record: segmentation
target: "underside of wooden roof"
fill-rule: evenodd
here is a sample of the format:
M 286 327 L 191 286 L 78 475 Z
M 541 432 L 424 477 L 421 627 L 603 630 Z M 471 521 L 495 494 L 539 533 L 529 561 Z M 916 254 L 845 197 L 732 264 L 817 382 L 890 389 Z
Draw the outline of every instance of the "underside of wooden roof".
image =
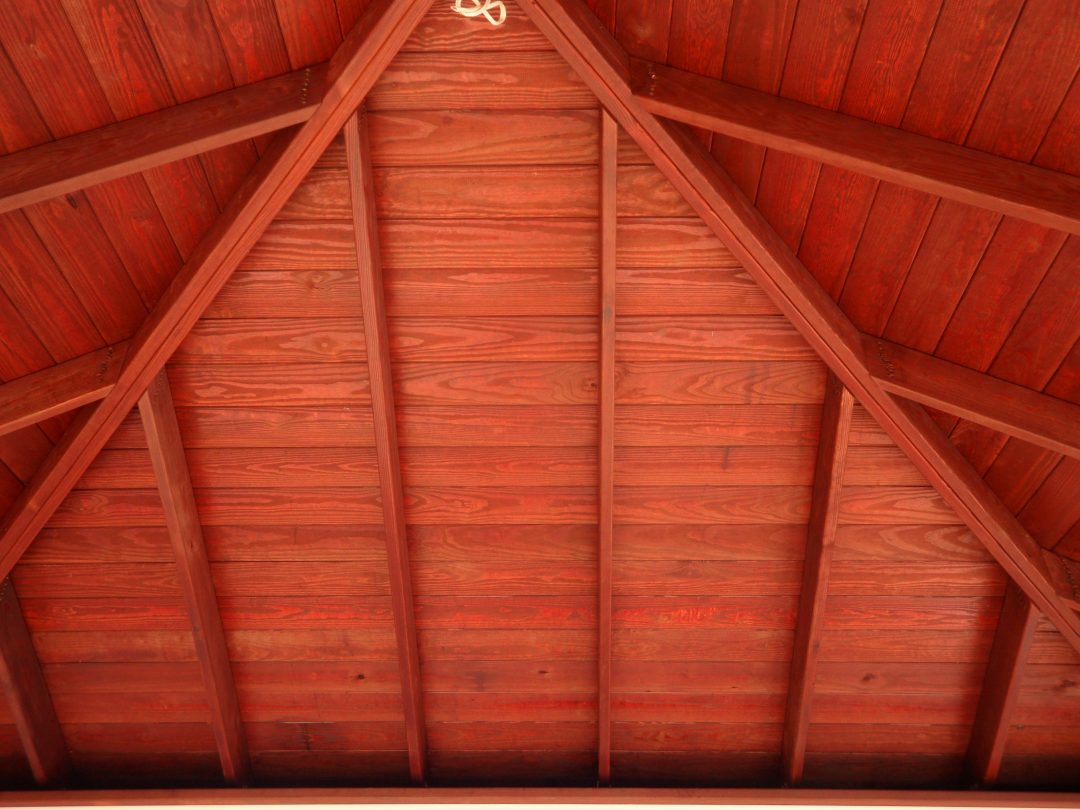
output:
M 0 4 L 0 681 L 0 789 L 373 786 L 738 787 L 1080 789 L 1080 3 L 1075 0 L 697 2 L 226 0 L 13 2 Z

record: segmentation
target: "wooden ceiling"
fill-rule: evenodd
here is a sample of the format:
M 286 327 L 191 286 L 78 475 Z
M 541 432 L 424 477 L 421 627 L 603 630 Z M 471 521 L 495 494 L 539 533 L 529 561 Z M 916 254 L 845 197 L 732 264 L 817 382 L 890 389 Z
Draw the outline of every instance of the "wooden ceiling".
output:
M 1075 0 L 731 0 L 507 1 L 504 26 L 454 13 L 449 3 L 336 0 L 3 0 L 0 12 L 0 512 L 0 686 L 0 788 L 259 785 L 681 785 L 1080 789 L 1080 87 L 1080 4 Z

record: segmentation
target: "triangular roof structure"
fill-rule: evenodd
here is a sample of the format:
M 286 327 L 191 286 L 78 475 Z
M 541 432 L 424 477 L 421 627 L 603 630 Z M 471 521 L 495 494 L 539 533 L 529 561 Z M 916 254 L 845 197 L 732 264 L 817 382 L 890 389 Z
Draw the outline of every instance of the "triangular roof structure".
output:
M 0 532 L 0 681 L 7 696 L 11 786 L 297 785 L 920 786 L 1074 787 L 1080 636 L 1079 258 L 1080 180 L 1075 175 L 1077 25 L 1063 23 L 1045 47 L 1062 65 L 1046 76 L 1037 146 L 996 147 L 992 136 L 1026 45 L 1058 18 L 986 11 L 983 48 L 997 52 L 965 128 L 916 119 L 933 104 L 916 81 L 902 122 L 844 106 L 846 64 L 820 68 L 836 86 L 784 87 L 737 60 L 742 36 L 784 34 L 793 77 L 814 46 L 858 64 L 855 40 L 887 22 L 858 2 L 842 22 L 807 2 L 769 22 L 738 2 L 729 10 L 727 58 L 695 65 L 692 31 L 713 12 L 673 3 L 664 34 L 685 49 L 678 58 L 654 50 L 653 17 L 632 3 L 619 12 L 633 55 L 577 0 L 441 5 L 386 0 L 359 11 L 277 10 L 280 29 L 257 28 L 255 8 L 214 9 L 219 40 L 193 69 L 174 47 L 202 25 L 198 3 L 173 20 L 160 8 L 28 10 L 3 24 L 7 158 L 0 159 L 0 304 L 6 311 L 0 414 L 0 492 L 10 504 Z M 906 10 L 928 76 L 967 23 L 951 5 L 935 23 Z M 237 74 L 259 48 L 283 66 L 220 94 L 204 92 L 215 69 Z M 75 41 L 83 54 L 49 91 L 42 66 Z M 968 349 L 998 305 L 1011 323 L 986 349 Z M 81 99 L 85 116 L 73 122 L 30 90 Z M 327 63 L 335 26 L 358 18 Z M 276 29 L 283 41 L 246 39 Z

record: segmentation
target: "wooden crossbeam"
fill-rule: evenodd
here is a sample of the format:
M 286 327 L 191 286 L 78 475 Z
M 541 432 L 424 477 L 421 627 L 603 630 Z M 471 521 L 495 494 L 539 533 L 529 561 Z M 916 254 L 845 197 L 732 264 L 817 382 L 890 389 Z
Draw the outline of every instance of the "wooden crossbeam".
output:
M 215 590 L 211 575 L 203 534 L 170 387 L 166 372 L 161 370 L 139 400 L 139 410 L 159 491 L 164 509 L 166 524 L 176 559 L 179 583 L 185 599 L 210 711 L 210 720 L 226 781 L 235 785 L 246 785 L 250 779 L 250 760 Z
M 999 774 L 1012 715 L 1020 688 L 1023 668 L 1028 657 L 1038 622 L 1038 612 L 1025 594 L 1014 583 L 1010 583 L 1003 604 L 972 730 L 967 756 L 967 769 L 973 784 L 990 786 L 995 782 Z
M 425 727 L 418 642 L 416 633 L 397 431 L 389 337 L 386 315 L 373 174 L 365 113 L 361 111 L 348 119 L 344 129 L 360 286 L 362 311 L 368 361 L 369 384 L 387 549 L 394 622 L 398 650 L 411 778 L 414 784 L 424 785 L 427 776 Z
M 319 65 L 181 104 L 0 157 L 0 213 L 5 212 L 271 132 L 307 121 L 323 98 L 327 65 Z
M 854 401 L 852 395 L 834 375 L 830 374 L 827 382 L 816 465 L 804 563 L 803 579 L 791 666 L 782 753 L 782 763 L 785 782 L 790 785 L 798 785 L 803 777 L 812 698 L 824 621 L 828 586 Z
M 0 436 L 7 434 L 86 404 L 102 399 L 111 391 L 121 369 L 127 350 L 127 342 L 98 350 L 0 385 Z
M 430 6 L 431 0 L 375 0 L 332 58 L 327 73 L 327 91 L 307 122 L 294 133 L 285 133 L 272 145 L 199 245 L 130 343 L 127 360 L 108 396 L 82 410 L 11 508 L 0 530 L 0 577 L 6 576 L 170 357 L 335 136 L 339 132 Z
M 730 250 L 841 381 L 866 408 L 1017 583 L 1074 648 L 1080 651 L 1080 616 L 1060 596 L 1042 554 L 1042 549 L 919 405 L 895 398 L 883 389 L 867 367 L 861 334 L 731 179 L 693 137 L 678 124 L 659 120 L 632 91 L 629 56 L 580 0 L 521 0 L 520 6 L 594 92 L 605 107 Z
M 650 62 L 634 59 L 631 67 L 634 96 L 642 108 L 654 114 L 915 189 L 1072 233 L 1080 233 L 1080 177 L 1064 174 L 897 129 Z
M 611 714 L 613 621 L 613 570 L 615 405 L 616 271 L 616 242 L 617 216 L 616 201 L 618 126 L 610 115 L 603 113 L 601 122 L 600 189 L 601 264 L 600 269 L 601 304 L 600 321 L 599 436 L 599 459 L 598 658 L 598 781 L 601 786 L 610 785 L 612 730 Z
M 986 426 L 1065 455 L 1080 459 L 1080 406 L 996 378 L 878 338 L 864 336 L 867 365 L 878 384 L 887 391 Z
M 13 586 L 8 578 L 0 586 L 0 686 L 9 706 L 35 780 L 40 786 L 56 788 L 64 786 L 72 769 L 67 747 L 40 665 Z

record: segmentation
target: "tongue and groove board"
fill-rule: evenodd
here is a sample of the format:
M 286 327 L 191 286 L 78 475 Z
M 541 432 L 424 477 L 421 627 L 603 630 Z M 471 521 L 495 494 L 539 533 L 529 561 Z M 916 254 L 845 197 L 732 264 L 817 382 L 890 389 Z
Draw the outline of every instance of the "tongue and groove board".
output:
M 600 309 L 600 111 L 593 96 L 514 5 L 499 30 L 435 4 L 370 96 L 368 116 L 431 783 L 591 785 L 596 781 Z M 621 785 L 768 785 L 777 782 L 825 378 L 824 365 L 632 141 L 619 135 L 617 172 L 613 587 L 613 783 Z M 404 785 L 408 761 L 345 151 L 334 141 L 173 358 L 168 369 L 257 783 Z M 808 735 L 808 785 L 941 787 L 964 784 L 964 758 L 1006 586 L 1002 572 L 882 430 L 855 408 Z M 887 88 L 873 74 L 874 58 L 902 17 L 887 3 L 673 3 L 620 3 L 607 18 L 630 51 L 782 95 L 1071 172 L 1080 92 L 1067 90 L 1073 28 L 1016 1 L 911 8 Z M 132 414 L 17 567 L 13 577 L 81 785 L 218 785 L 222 780 L 197 658 L 142 428 Z M 1077 319 L 1059 315 L 1075 281 L 1076 240 L 735 141 L 702 136 L 833 296 L 863 328 L 1065 399 L 1077 400 Z M 25 21 L 47 29 L 38 63 L 8 30 L 0 56 L 0 99 L 23 126 L 2 133 L 8 151 L 317 62 L 328 57 L 359 13 L 359 2 L 114 4 L 127 49 L 109 39 L 105 3 L 71 0 L 61 13 L 31 3 Z M 0 217 L 0 263 L 26 271 L 0 273 L 0 374 L 10 379 L 129 336 L 267 142 L 263 138 Z M 1080 659 L 1045 622 L 1037 630 L 1008 737 L 1001 784 L 1068 785 L 1075 777 Z M 998 492 L 1044 546 L 1078 550 L 1077 466 L 1026 444 L 943 420 Z M 0 504 L 11 502 L 62 431 L 64 419 L 0 439 Z M 0 781 L 13 787 L 30 783 L 8 708 L 0 705 Z M 1005 125 L 1014 84 L 1041 95 L 1025 134 Z M 980 12 L 993 13 L 973 61 L 956 49 Z M 136 88 L 115 79 L 141 59 L 149 69 Z M 928 271 L 942 264 L 947 293 L 932 301 Z M 48 87 L 45 71 L 72 52 L 63 81 Z M 1044 71 L 1019 71 L 1032 40 Z M 112 297 L 90 282 L 90 265 L 105 273 Z M 135 211 L 139 237 L 119 226 Z M 75 93 L 85 110 L 61 107 Z

